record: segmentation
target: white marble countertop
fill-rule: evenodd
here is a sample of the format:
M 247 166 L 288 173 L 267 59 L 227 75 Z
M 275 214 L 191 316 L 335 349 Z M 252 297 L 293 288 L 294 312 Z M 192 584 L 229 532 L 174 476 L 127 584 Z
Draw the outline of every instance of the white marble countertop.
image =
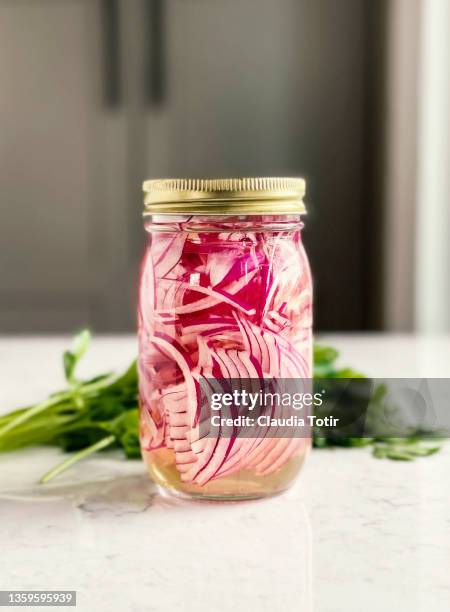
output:
M 207 611 L 361 612 L 405 610 L 447 612 L 450 600 L 450 442 L 439 454 L 411 463 L 374 460 L 367 449 L 313 450 L 298 482 L 287 494 L 265 501 L 232 503 L 182 502 L 159 497 L 139 461 L 125 461 L 116 453 L 107 453 L 78 465 L 75 469 L 46 487 L 35 485 L 37 478 L 61 457 L 56 449 L 37 449 L 0 456 L 0 589 L 77 589 L 78 609 L 88 612 Z M 342 360 L 375 376 L 450 376 L 450 338 L 417 339 L 400 336 L 336 336 L 326 339 L 342 350 Z M 68 338 L 0 338 L 0 412 L 37 400 L 63 384 L 59 360 Z M 85 374 L 126 366 L 135 353 L 135 342 L 131 337 L 97 338 L 84 365 Z

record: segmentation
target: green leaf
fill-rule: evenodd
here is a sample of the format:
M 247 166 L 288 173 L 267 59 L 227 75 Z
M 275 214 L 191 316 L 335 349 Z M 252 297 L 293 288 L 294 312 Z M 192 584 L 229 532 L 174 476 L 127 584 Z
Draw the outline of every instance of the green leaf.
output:
M 137 408 L 131 409 L 125 412 L 116 419 L 111 423 L 111 432 L 115 434 L 119 440 L 126 432 L 131 432 L 138 435 L 139 429 L 139 412 Z
M 91 336 L 90 331 L 84 328 L 74 339 L 72 345 L 72 349 L 64 352 L 63 357 L 63 363 L 66 380 L 71 384 L 75 381 L 75 369 L 78 363 L 88 350 L 90 344 Z
M 412 438 L 402 439 L 396 438 L 388 439 L 382 442 L 375 443 L 373 450 L 374 457 L 381 459 L 388 459 L 402 461 L 411 461 L 419 457 L 424 457 L 432 455 L 440 450 L 440 446 L 431 446 L 414 437 Z
M 63 359 L 64 371 L 66 379 L 70 383 L 73 379 L 74 371 L 76 364 L 76 359 L 74 355 L 71 351 L 65 351 L 63 355 Z
M 93 444 L 94 444 L 104 437 L 107 432 L 101 428 L 96 428 L 87 426 L 83 429 L 81 425 L 80 428 L 73 431 L 62 433 L 58 440 L 59 446 L 66 452 L 78 451 Z
M 319 448 L 326 448 L 332 445 L 329 442 L 325 437 L 315 434 L 314 436 L 313 443 L 314 447 Z
M 115 380 L 111 386 L 111 390 L 124 392 L 134 394 L 137 398 L 138 380 L 137 363 L 135 359 L 130 365 L 128 369 L 120 376 Z
M 72 352 L 75 356 L 76 360 L 79 361 L 86 353 L 89 348 L 91 340 L 91 334 L 88 329 L 84 329 L 74 338 L 72 348 Z
M 317 365 L 330 364 L 334 362 L 337 358 L 339 354 L 336 349 L 327 346 L 323 346 L 318 344 L 314 344 L 313 350 L 313 354 L 314 364 Z
M 128 409 L 118 397 L 112 395 L 110 396 L 102 396 L 97 400 L 91 401 L 90 410 L 90 419 L 95 422 L 102 421 L 109 421 L 114 419 Z
M 132 459 L 141 458 L 141 453 L 139 437 L 136 432 L 130 431 L 126 431 L 119 440 L 124 450 L 126 457 Z
M 365 378 L 367 377 L 363 374 L 351 368 L 345 367 L 347 368 L 340 369 L 335 371 L 334 374 L 334 378 L 339 378 L 356 379 Z

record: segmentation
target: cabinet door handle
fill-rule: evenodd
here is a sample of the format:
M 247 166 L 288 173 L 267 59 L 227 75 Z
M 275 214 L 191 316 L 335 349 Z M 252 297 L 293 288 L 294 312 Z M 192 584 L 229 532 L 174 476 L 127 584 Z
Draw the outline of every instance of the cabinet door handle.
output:
M 101 11 L 103 34 L 103 97 L 104 105 L 109 108 L 116 108 L 120 105 L 122 93 L 121 88 L 120 47 L 120 25 L 119 4 L 120 0 L 101 0 Z
M 166 51 L 165 28 L 165 5 L 164 0 L 146 0 L 144 22 L 146 24 L 145 41 L 144 81 L 145 93 L 145 98 L 148 105 L 155 106 L 161 105 L 165 102 L 167 85 L 166 80 Z

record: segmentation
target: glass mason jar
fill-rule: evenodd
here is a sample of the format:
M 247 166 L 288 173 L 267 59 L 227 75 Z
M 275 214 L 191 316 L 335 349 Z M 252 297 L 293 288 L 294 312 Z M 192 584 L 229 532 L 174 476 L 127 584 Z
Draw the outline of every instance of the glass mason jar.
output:
M 235 435 L 223 437 L 220 429 L 213 435 L 201 429 L 199 422 L 201 380 L 224 379 L 309 379 L 312 374 L 312 286 L 310 270 L 301 235 L 305 183 L 302 179 L 280 178 L 244 178 L 240 179 L 181 179 L 153 180 L 144 182 L 145 202 L 144 218 L 148 241 L 141 268 L 138 315 L 140 404 L 140 433 L 142 454 L 151 477 L 160 487 L 183 496 L 208 499 L 252 499 L 276 494 L 289 487 L 298 474 L 311 444 L 310 436 L 283 438 L 264 435 L 241 439 Z

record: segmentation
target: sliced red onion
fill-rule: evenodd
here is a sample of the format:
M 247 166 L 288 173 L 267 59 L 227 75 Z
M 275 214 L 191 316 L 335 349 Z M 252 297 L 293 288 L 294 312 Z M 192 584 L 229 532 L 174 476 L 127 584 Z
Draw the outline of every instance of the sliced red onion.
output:
M 309 441 L 277 437 L 281 430 L 276 428 L 258 430 L 255 438 L 243 439 L 236 430 L 231 438 L 225 438 L 220 430 L 217 436 L 208 435 L 208 422 L 201 405 L 201 385 L 226 384 L 228 380 L 252 382 L 255 392 L 259 391 L 261 379 L 304 378 L 311 376 L 311 277 L 299 236 L 290 230 L 269 234 L 250 231 L 229 232 L 226 224 L 211 224 L 209 232 L 192 230 L 193 220 L 173 224 L 174 232 L 152 234 L 151 244 L 143 263 L 141 274 L 139 320 L 141 421 L 141 446 L 150 452 L 166 447 L 174 453 L 176 466 L 182 481 L 205 486 L 210 480 L 225 477 L 247 468 L 263 476 L 278 471 L 293 457 L 303 452 Z M 276 417 L 282 409 L 274 407 L 272 416 Z

